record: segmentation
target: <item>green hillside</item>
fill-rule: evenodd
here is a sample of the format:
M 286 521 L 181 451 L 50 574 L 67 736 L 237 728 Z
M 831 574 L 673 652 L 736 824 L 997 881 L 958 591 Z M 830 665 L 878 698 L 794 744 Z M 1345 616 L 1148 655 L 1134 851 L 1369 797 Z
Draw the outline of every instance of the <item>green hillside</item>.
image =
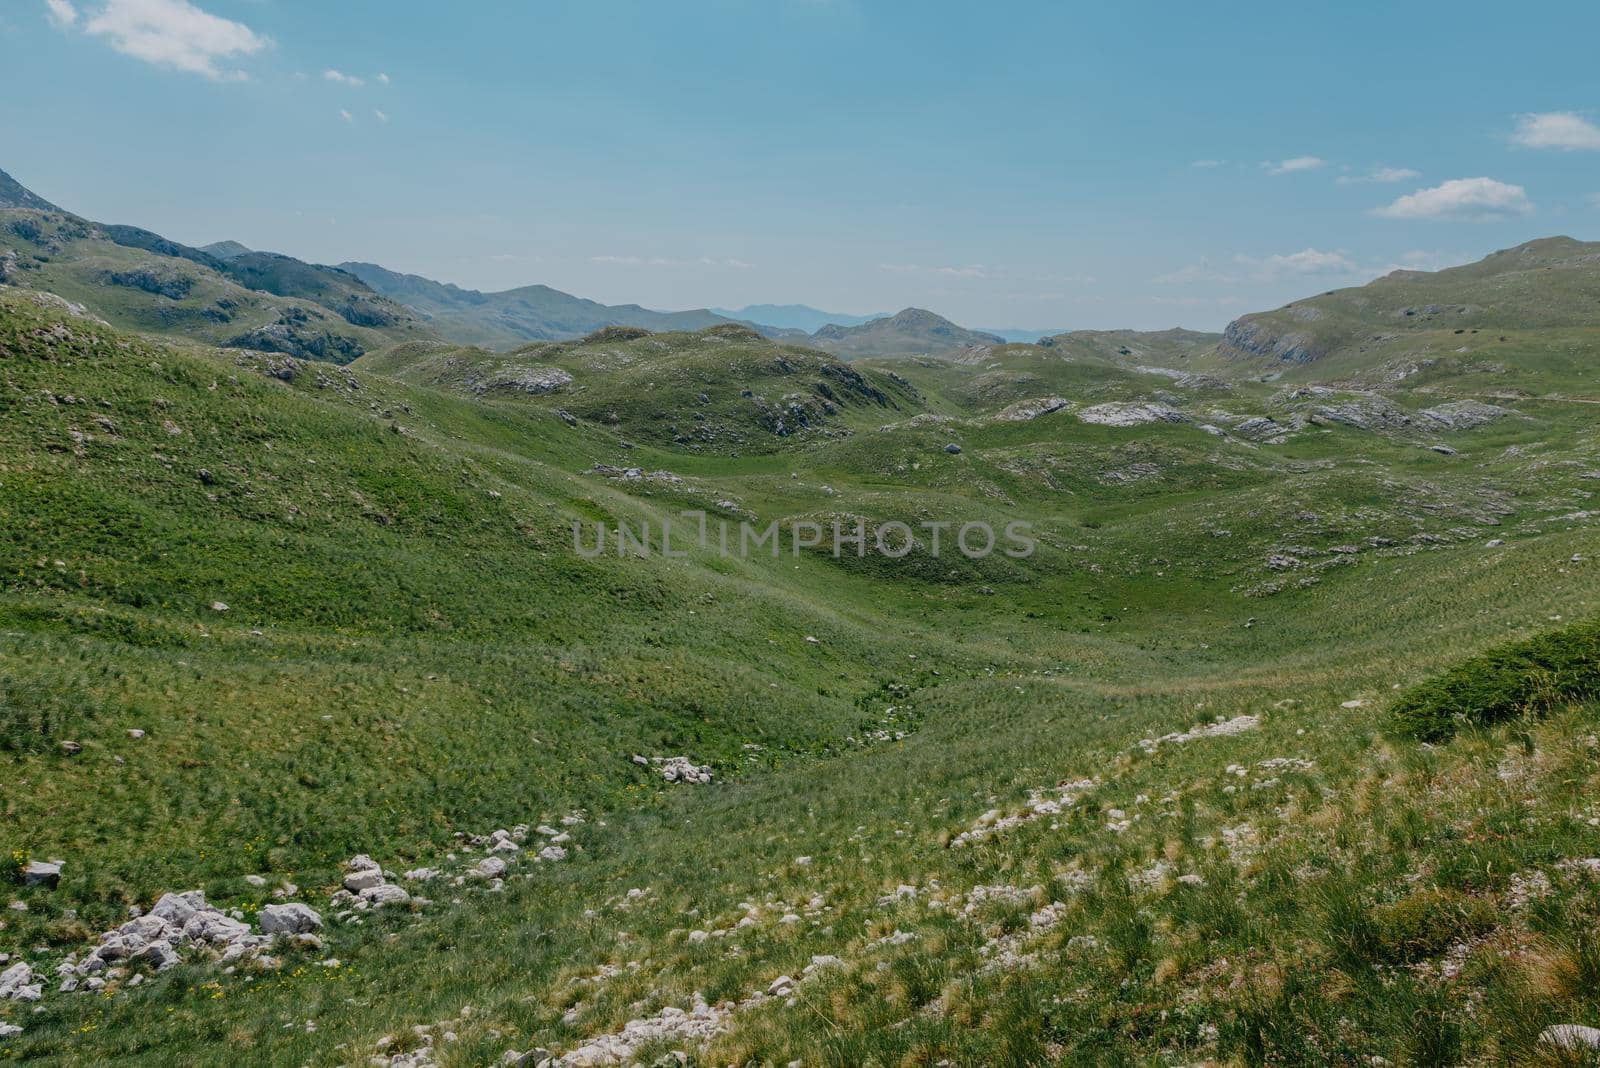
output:
M 94 223 L 48 204 L 0 171 L 0 283 L 53 293 L 83 306 L 116 327 L 202 343 L 282 353 L 291 357 L 347 362 L 367 351 L 435 334 L 407 309 L 372 292 L 358 278 L 345 272 L 270 253 L 255 253 L 241 246 L 224 248 L 225 256 L 183 245 L 136 226 Z
M 1450 384 L 1462 389 L 1508 394 L 1565 389 L 1591 365 L 1593 348 L 1600 342 L 1600 244 L 1553 236 L 1497 252 L 1478 262 L 1435 272 L 1399 270 L 1361 287 L 1336 291 L 1297 301 L 1275 311 L 1245 316 L 1230 324 L 1219 347 L 1220 357 L 1237 371 L 1277 376 L 1289 381 L 1341 379 L 1366 383 Z
M 1476 652 L 1600 614 L 1592 509 L 1600 436 L 1576 379 L 1483 409 L 1407 380 L 1363 388 L 1220 380 L 1177 363 L 1204 339 L 1117 337 L 848 364 L 734 327 L 646 336 L 626 329 L 501 353 L 418 341 L 336 365 L 127 336 L 19 282 L 71 283 L 86 261 L 47 252 L 50 244 L 134 256 L 71 218 L 35 214 L 45 255 L 0 300 L 0 853 L 14 864 L 0 949 L 44 979 L 39 1002 L 0 1000 L 0 1057 L 34 1063 L 483 1065 L 544 1048 L 573 1065 L 686 1053 L 711 1064 L 1535 1063 L 1542 1028 L 1600 1013 L 1592 859 L 1600 855 L 1594 713 L 1587 691 L 1505 682 L 1495 692 L 1543 694 L 1536 706 L 1430 746 L 1399 728 L 1390 701 Z M 75 971 L 102 933 L 169 892 L 197 889 L 257 930 L 267 904 L 299 900 L 321 914 L 321 931 L 224 961 L 187 943 L 170 969 L 143 957 L 95 974 Z M 916 542 L 905 558 L 790 547 L 804 524 L 905 522 Z M 1027 523 L 1038 548 L 1027 558 L 950 553 L 951 532 L 970 521 Z M 354 855 L 371 855 L 411 900 L 364 910 L 334 896 Z M 599 524 L 671 529 L 678 555 L 582 554 Z M 787 532 L 777 553 L 723 554 L 684 512 Z M 666 782 L 652 758 L 683 757 L 713 770 L 709 786 Z M 28 863 L 62 859 L 60 885 L 22 885 Z

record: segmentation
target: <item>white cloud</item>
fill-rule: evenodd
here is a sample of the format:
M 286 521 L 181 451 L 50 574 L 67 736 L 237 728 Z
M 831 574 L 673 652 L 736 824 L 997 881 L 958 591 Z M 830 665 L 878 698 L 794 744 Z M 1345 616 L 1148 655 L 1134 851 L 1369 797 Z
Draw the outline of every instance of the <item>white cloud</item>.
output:
M 325 80 L 355 88 L 359 88 L 365 84 L 362 78 L 346 74 L 336 69 L 330 69 L 324 71 L 323 76 Z
M 1376 167 L 1362 175 L 1341 175 L 1335 180 L 1340 184 L 1354 184 L 1375 183 L 1382 184 L 1413 180 L 1421 177 L 1421 172 L 1410 168 Z
M 1600 209 L 1600 193 L 1591 194 L 1590 203 L 1595 209 Z
M 391 84 L 391 78 L 385 73 L 381 72 L 376 75 L 376 79 L 381 85 L 388 86 Z
M 1512 136 L 1513 143 L 1529 148 L 1571 150 L 1600 150 L 1600 128 L 1573 111 L 1520 115 L 1517 127 Z
M 340 109 L 339 113 L 342 119 L 347 123 L 354 123 L 354 118 L 351 112 L 345 109 Z
M 1392 219 L 1426 219 L 1483 221 L 1529 214 L 1533 209 L 1522 186 L 1505 183 L 1485 177 L 1452 180 L 1400 197 L 1390 204 L 1375 210 L 1374 214 Z
M 48 15 L 52 23 L 60 29 L 69 29 L 77 22 L 78 12 L 69 0 L 46 0 Z
M 1273 278 L 1293 276 L 1354 273 L 1358 268 L 1344 251 L 1324 251 L 1309 247 L 1295 253 L 1271 255 L 1257 262 L 1263 275 Z
M 219 61 L 256 53 L 267 46 L 268 40 L 241 23 L 211 14 L 185 0 L 105 0 L 103 7 L 84 24 L 85 32 L 106 38 L 111 47 L 124 54 L 160 66 L 202 75 L 215 80 L 246 78 L 242 72 L 221 70 Z
M 380 123 L 388 123 L 389 117 L 385 112 L 379 109 L 374 109 L 374 115 Z
M 1206 169 L 1219 167 L 1223 165 L 1225 161 L 1214 159 L 1201 159 L 1191 162 L 1190 167 L 1198 169 Z
M 1308 171 L 1326 166 L 1327 161 L 1315 156 L 1305 155 L 1274 162 L 1270 161 L 1263 163 L 1269 174 L 1278 175 Z

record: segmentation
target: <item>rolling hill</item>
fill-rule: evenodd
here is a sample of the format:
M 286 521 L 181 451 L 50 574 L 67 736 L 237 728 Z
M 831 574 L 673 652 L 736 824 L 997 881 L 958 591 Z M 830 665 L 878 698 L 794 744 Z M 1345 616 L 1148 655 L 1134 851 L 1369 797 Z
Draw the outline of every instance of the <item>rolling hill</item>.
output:
M 856 326 L 829 325 L 816 330 L 811 337 L 811 345 L 851 358 L 871 356 L 950 354 L 978 346 L 1004 344 L 1003 339 L 995 335 L 965 329 L 932 312 L 915 308 L 907 308 L 890 317 L 871 320 Z

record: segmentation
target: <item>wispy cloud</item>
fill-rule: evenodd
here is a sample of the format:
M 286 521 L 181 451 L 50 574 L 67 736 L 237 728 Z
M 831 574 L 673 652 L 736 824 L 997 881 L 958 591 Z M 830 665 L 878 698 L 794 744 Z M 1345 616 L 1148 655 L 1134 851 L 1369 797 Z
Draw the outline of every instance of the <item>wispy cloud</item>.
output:
M 1215 159 L 1200 159 L 1191 162 L 1190 167 L 1198 169 L 1208 169 L 1222 166 L 1226 161 Z
M 60 29 L 69 29 L 75 25 L 78 19 L 78 12 L 69 0 L 46 0 L 47 14 L 53 24 Z
M 1303 172 L 1322 168 L 1327 165 L 1327 160 L 1311 155 L 1304 155 L 1277 161 L 1268 161 L 1261 164 L 1271 175 L 1280 175 Z
M 323 72 L 324 80 L 355 88 L 362 87 L 365 83 L 361 77 L 346 74 L 336 69 L 329 68 Z
M 1233 285 L 1248 282 L 1274 282 L 1285 278 L 1321 275 L 1351 276 L 1361 273 L 1359 266 L 1345 250 L 1323 250 L 1310 247 L 1296 252 L 1258 256 L 1236 254 L 1219 264 L 1207 258 L 1152 279 L 1154 283 L 1162 285 L 1189 285 L 1206 284 Z
M 1384 167 L 1376 167 L 1363 174 L 1355 175 L 1340 175 L 1335 181 L 1339 184 L 1363 184 L 1370 183 L 1385 184 L 1417 179 L 1421 177 L 1421 172 L 1408 168 Z
M 374 115 L 380 123 L 389 123 L 389 115 L 380 109 L 374 109 Z
M 1579 150 L 1600 150 L 1600 127 L 1574 112 L 1552 112 L 1521 115 L 1511 139 L 1513 143 L 1525 147 L 1538 149 Z
M 247 77 L 242 71 L 222 69 L 221 62 L 261 51 L 270 42 L 241 23 L 211 14 L 185 0 L 105 0 L 99 11 L 84 22 L 84 31 L 105 38 L 114 50 L 155 65 L 201 75 L 213 80 L 241 80 Z
M 878 265 L 880 271 L 899 274 L 915 274 L 945 277 L 982 278 L 989 276 L 989 269 L 980 264 L 940 266 L 929 266 L 914 264 L 901 264 L 883 263 Z
M 389 86 L 391 82 L 390 76 L 383 72 L 379 72 L 376 76 L 376 81 L 383 86 Z
M 354 118 L 351 112 L 345 109 L 340 109 L 339 114 L 346 123 L 354 123 Z
M 1388 205 L 1375 210 L 1374 214 L 1385 218 L 1469 221 L 1484 221 L 1509 218 L 1529 214 L 1533 209 L 1522 186 L 1502 182 L 1485 177 L 1452 180 L 1400 197 Z
M 661 257 L 647 257 L 616 255 L 597 255 L 589 258 L 595 263 L 623 266 L 679 269 L 701 267 L 717 267 L 742 270 L 754 268 L 754 264 L 735 258 L 720 258 L 704 257 L 688 259 Z

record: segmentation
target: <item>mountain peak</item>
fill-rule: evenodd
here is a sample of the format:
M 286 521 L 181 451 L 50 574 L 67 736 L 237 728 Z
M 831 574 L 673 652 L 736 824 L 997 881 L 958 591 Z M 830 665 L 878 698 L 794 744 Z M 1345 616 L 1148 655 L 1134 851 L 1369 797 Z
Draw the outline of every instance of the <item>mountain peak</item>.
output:
M 0 171 L 0 208 L 16 208 L 46 211 L 58 211 L 62 210 L 26 188 L 4 171 Z

